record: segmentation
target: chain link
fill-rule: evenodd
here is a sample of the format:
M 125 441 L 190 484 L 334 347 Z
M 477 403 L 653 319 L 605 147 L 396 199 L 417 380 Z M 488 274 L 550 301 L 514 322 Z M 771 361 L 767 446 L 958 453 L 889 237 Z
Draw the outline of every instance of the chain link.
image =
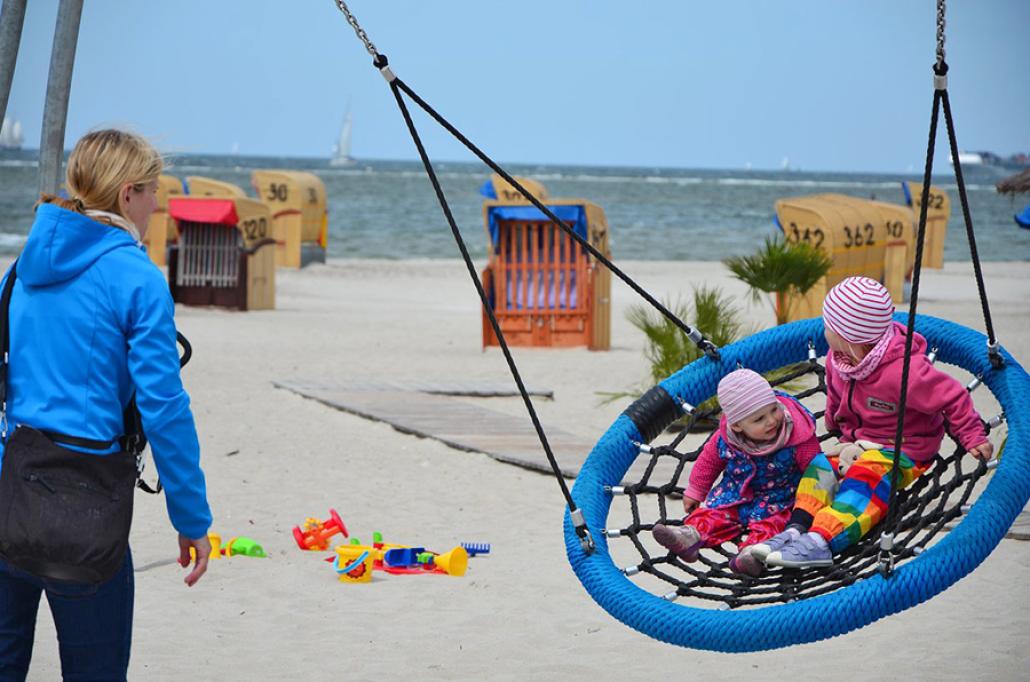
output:
M 945 41 L 945 0 L 937 0 L 937 17 L 936 50 L 937 66 L 942 67 L 945 61 L 945 51 L 944 47 Z
M 344 0 L 335 0 L 338 7 L 354 30 L 358 38 L 364 44 L 365 48 L 374 58 L 378 58 L 379 54 L 378 50 L 369 38 L 354 16 L 350 11 Z

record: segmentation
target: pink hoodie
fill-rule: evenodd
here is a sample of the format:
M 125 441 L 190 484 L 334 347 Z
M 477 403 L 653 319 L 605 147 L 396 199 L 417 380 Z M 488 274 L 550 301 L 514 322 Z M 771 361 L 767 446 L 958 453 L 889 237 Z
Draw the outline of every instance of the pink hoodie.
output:
M 988 441 L 983 426 L 967 391 L 958 381 L 933 367 L 926 355 L 927 342 L 923 336 L 914 332 L 902 451 L 914 461 L 923 462 L 931 460 L 937 454 L 945 434 L 944 424 L 946 419 L 951 432 L 966 450 Z M 879 364 L 867 378 L 857 381 L 846 380 L 834 369 L 831 363 L 827 363 L 827 403 L 825 422 L 828 429 L 842 431 L 840 441 L 868 440 L 889 446 L 893 445 L 897 427 L 897 409 L 900 392 L 906 334 L 906 326 L 894 321 L 895 334 Z
M 688 483 L 684 495 L 703 502 L 717 479 L 727 463 L 718 456 L 718 438 L 727 439 L 726 430 L 728 426 L 724 415 L 717 431 L 705 444 L 691 470 Z M 822 452 L 815 433 L 815 424 L 811 416 L 794 398 L 777 395 L 777 399 L 781 402 L 792 417 L 793 429 L 785 447 L 795 447 L 795 460 L 800 471 L 804 472 L 811 460 Z

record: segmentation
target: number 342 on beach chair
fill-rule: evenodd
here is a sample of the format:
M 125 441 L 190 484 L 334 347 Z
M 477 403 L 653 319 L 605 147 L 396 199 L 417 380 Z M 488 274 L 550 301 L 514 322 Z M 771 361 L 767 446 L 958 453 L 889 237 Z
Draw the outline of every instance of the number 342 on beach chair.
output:
M 579 243 L 531 204 L 516 205 L 502 200 L 484 201 L 484 222 L 490 241 L 490 258 L 482 277 L 484 288 L 508 345 L 556 347 L 585 346 L 592 350 L 607 350 L 610 346 L 610 275 Z M 603 209 L 585 200 L 559 199 L 546 202 L 552 212 L 605 256 L 610 257 L 607 225 Z M 483 317 L 483 346 L 499 344 L 484 310 Z

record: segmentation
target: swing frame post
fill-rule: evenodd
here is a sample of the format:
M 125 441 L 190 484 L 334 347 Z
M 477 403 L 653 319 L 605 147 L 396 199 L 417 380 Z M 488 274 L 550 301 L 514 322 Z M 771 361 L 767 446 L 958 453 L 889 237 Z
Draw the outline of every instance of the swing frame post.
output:
M 39 193 L 56 194 L 59 188 L 64 146 L 67 115 L 77 42 L 83 4 L 83 0 L 61 0 L 58 10 L 51 55 L 39 152 Z

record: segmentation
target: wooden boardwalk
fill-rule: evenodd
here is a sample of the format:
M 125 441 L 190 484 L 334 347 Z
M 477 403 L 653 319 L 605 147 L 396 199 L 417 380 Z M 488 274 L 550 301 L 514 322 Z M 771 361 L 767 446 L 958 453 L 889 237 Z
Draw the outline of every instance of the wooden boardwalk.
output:
M 552 471 L 529 417 L 504 414 L 460 398 L 467 397 L 518 396 L 514 387 L 496 382 L 364 382 L 342 383 L 326 381 L 290 381 L 273 381 L 276 386 L 358 416 L 387 423 L 401 432 L 434 439 L 461 450 L 481 452 L 501 461 L 548 473 Z M 575 477 L 594 444 L 558 428 L 544 424 L 548 441 L 565 477 Z M 552 391 L 527 387 L 532 396 L 553 397 Z

